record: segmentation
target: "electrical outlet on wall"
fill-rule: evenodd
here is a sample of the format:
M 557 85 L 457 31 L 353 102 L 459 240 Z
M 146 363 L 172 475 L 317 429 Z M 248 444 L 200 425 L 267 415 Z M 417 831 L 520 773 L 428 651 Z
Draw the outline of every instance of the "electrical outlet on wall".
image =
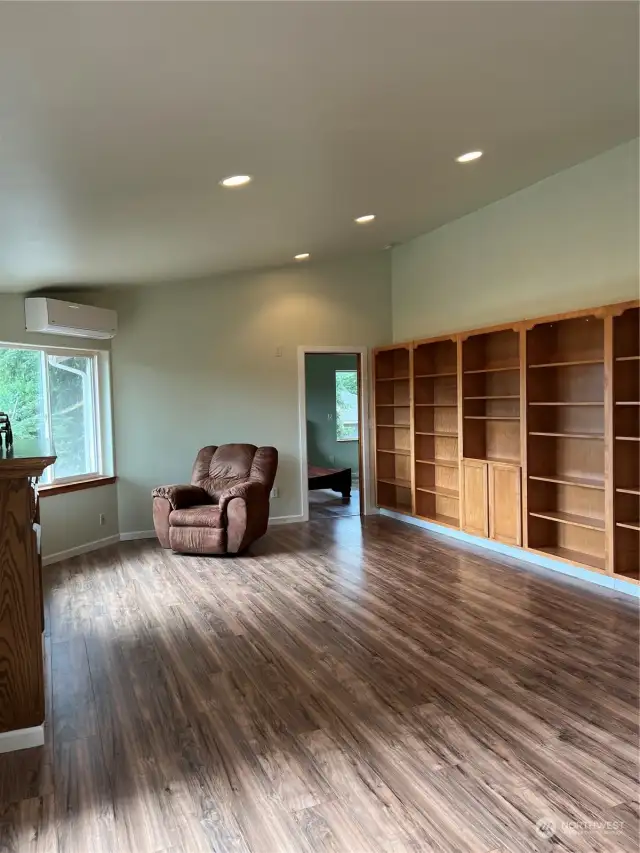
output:
M 279 496 L 279 487 L 275 486 L 271 489 L 270 496 L 270 498 L 278 498 Z
M 100 513 L 99 516 L 99 525 L 103 527 L 106 523 L 106 517 L 104 513 Z

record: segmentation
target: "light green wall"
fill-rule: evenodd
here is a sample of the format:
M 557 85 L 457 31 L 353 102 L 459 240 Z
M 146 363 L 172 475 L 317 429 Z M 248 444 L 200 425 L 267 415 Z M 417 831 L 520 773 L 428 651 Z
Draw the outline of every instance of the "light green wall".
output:
M 336 441 L 336 390 L 335 375 L 337 370 L 357 370 L 357 355 L 324 354 L 306 354 L 305 361 L 306 407 L 307 421 L 307 456 L 310 464 L 326 467 L 350 467 L 354 476 L 358 473 L 359 463 L 359 441 Z
M 639 294 L 638 274 L 639 246 L 638 140 L 634 140 L 541 182 L 393 250 L 392 261 L 393 336 L 398 341 L 636 298 Z
M 43 498 L 41 502 L 42 550 L 45 557 L 75 548 L 84 544 L 112 536 L 118 533 L 118 515 L 116 485 L 107 485 L 99 488 Z M 90 347 L 94 349 L 109 350 L 111 344 L 107 341 L 88 342 L 77 338 L 29 333 L 25 332 L 24 311 L 24 294 L 0 294 L 0 343 L 24 343 L 36 345 L 71 347 Z M 105 515 L 105 525 L 99 526 L 99 514 Z
M 301 514 L 299 417 L 298 410 L 298 345 L 375 346 L 391 339 L 389 252 L 344 261 L 299 265 L 284 269 L 161 286 L 137 287 L 92 294 L 92 303 L 111 307 L 118 311 L 119 330 L 112 347 L 120 532 L 152 530 L 151 491 L 155 485 L 188 482 L 194 458 L 200 446 L 212 443 L 241 442 L 276 445 L 281 455 L 277 481 L 281 496 L 272 502 L 271 516 L 296 516 Z

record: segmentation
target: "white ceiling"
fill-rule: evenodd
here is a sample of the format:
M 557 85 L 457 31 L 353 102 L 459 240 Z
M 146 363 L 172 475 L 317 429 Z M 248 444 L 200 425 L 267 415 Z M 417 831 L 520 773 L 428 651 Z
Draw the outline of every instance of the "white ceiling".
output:
M 629 2 L 492 2 L 103 3 L 0 3 L 0 290 L 22 290 L 50 284 L 140 283 L 288 263 L 295 253 L 309 251 L 314 259 L 372 250 L 425 232 L 638 134 L 638 4 Z M 235 172 L 255 175 L 254 183 L 245 189 L 223 190 L 217 180 Z M 487 152 L 480 161 L 462 166 L 453 156 L 477 147 Z M 369 212 L 378 214 L 372 226 L 355 226 L 352 217 Z

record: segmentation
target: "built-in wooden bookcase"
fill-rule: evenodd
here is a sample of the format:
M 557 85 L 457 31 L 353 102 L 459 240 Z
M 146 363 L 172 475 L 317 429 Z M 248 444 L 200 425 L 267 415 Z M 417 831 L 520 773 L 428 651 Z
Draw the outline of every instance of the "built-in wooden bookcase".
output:
M 375 352 L 377 493 L 379 505 L 586 567 L 640 583 L 640 307 L 630 302 L 453 335 L 383 348 Z
M 459 496 L 458 397 L 457 374 L 457 342 L 454 338 L 423 343 L 418 342 L 414 345 L 413 356 L 414 445 L 415 449 L 415 512 L 419 517 L 456 527 L 460 525 Z
M 473 335 L 462 342 L 463 424 L 463 458 L 508 463 L 520 463 L 520 386 L 519 331 L 508 329 L 484 334 Z
M 462 339 L 462 416 L 463 430 L 462 453 L 462 526 L 464 530 L 509 544 L 520 545 L 522 541 L 520 408 L 521 402 L 520 329 L 507 328 L 474 335 Z
M 613 319 L 613 419 L 614 489 L 613 493 L 614 543 L 614 571 L 618 574 L 640 581 L 640 367 L 640 308 L 631 308 Z
M 412 472 L 411 423 L 412 400 L 411 381 L 411 350 L 407 345 L 395 348 L 388 348 L 377 351 L 375 355 L 376 464 L 376 492 L 378 505 L 391 509 L 412 512 Z
M 589 315 L 536 325 L 527 331 L 527 471 L 528 545 L 533 549 L 600 569 L 606 567 L 605 503 L 605 319 Z

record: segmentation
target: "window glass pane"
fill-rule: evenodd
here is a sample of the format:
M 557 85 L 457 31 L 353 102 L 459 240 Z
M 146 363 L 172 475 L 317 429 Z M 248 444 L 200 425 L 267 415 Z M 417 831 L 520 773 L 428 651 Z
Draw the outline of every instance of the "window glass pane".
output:
M 58 479 L 97 472 L 94 422 L 93 383 L 93 358 L 86 356 L 57 356 L 49 355 L 47 359 L 48 365 L 49 401 L 53 445 L 57 458 L 55 465 L 55 478 Z
M 337 370 L 336 375 L 336 440 L 358 440 L 358 430 L 358 384 L 357 370 Z
M 41 364 L 42 355 L 39 351 L 8 348 L 0 348 L 0 410 L 8 415 L 11 422 L 14 439 L 38 439 L 44 435 L 44 418 Z

